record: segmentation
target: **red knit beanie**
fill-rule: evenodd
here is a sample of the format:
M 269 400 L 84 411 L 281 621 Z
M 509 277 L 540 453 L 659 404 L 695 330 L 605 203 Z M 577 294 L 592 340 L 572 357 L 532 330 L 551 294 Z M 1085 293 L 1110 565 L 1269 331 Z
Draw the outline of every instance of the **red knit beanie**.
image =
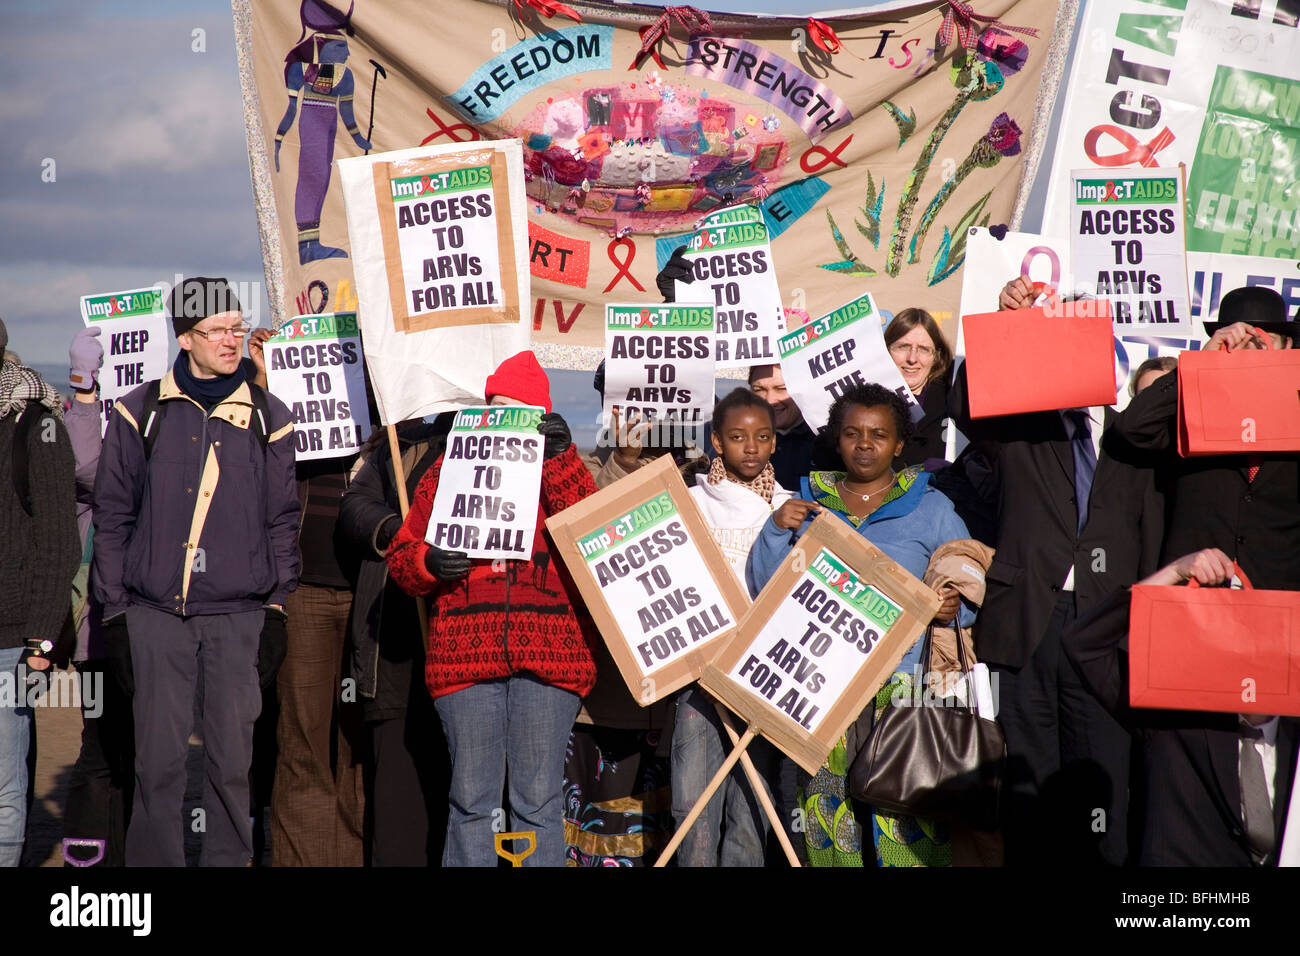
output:
M 494 396 L 501 395 L 534 406 L 540 406 L 549 414 L 552 410 L 549 380 L 532 351 L 523 351 L 503 361 L 494 373 L 488 377 L 485 387 L 485 399 L 490 402 Z

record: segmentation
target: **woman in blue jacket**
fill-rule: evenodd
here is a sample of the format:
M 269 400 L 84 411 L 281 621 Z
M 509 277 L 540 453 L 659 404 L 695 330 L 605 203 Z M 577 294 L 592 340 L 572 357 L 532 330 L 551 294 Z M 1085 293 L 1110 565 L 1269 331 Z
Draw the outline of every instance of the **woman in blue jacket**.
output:
M 824 435 L 839 452 L 845 471 L 811 473 L 801 484 L 803 500 L 791 499 L 768 519 L 751 550 L 746 578 L 752 597 L 763 588 L 812 518 L 823 508 L 841 517 L 869 541 L 918 579 L 923 577 L 932 553 L 945 542 L 970 537 L 948 498 L 930 485 L 931 475 L 917 466 L 894 472 L 894 460 L 902 451 L 912 429 L 907 407 L 899 396 L 877 383 L 851 387 L 832 406 Z M 841 740 L 819 773 L 806 785 L 804 794 L 805 832 L 812 865 L 862 866 L 862 832 L 847 794 L 845 778 L 860 741 Z M 878 865 L 948 865 L 952 861 L 946 828 L 927 821 L 873 809 L 871 830 Z M 911 685 L 923 642 L 919 640 L 904 657 L 893 677 L 877 695 L 873 706 L 878 713 L 898 687 Z M 957 615 L 962 626 L 973 624 L 974 611 L 961 603 L 956 591 L 939 591 L 943 601 L 934 622 L 948 623 Z

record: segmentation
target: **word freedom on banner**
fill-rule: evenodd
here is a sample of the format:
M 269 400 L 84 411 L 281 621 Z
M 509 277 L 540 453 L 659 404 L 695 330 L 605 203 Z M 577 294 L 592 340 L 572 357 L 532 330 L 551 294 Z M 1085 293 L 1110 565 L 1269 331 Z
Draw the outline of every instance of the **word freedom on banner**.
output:
M 293 417 L 296 461 L 349 456 L 359 449 L 371 432 L 369 419 L 361 342 L 356 312 L 295 316 L 264 344 L 269 390 L 288 405 Z
M 818 429 L 825 425 L 833 402 L 850 388 L 875 382 L 895 392 L 907 403 L 912 420 L 919 420 L 923 413 L 885 346 L 879 315 L 872 296 L 868 293 L 830 313 L 781 336 L 777 342 L 781 365 L 788 390 L 811 428 Z
M 661 305 L 610 305 L 606 306 L 606 364 L 603 412 L 607 424 L 613 411 L 618 413 L 626 423 L 631 415 L 644 422 L 679 424 L 693 429 L 703 425 L 711 415 L 714 402 L 714 307 L 706 305 L 667 304 Z
M 676 281 L 675 299 L 682 300 L 710 298 L 698 291 L 701 285 L 709 287 L 715 309 L 716 331 L 715 352 L 718 369 L 776 363 L 774 342 L 783 320 L 780 291 L 772 258 L 768 232 L 761 210 L 745 205 L 716 213 L 708 217 L 688 240 L 684 257 L 692 269 L 694 284 Z
M 1124 171 L 1123 175 L 1099 176 L 1093 170 L 1078 172 L 1072 177 L 1071 259 L 1080 288 L 1098 297 L 1109 300 L 1116 330 L 1156 330 L 1169 335 L 1191 335 L 1192 326 L 1187 283 L 1181 175 L 1178 169 Z
M 466 553 L 472 558 L 530 560 L 536 527 L 543 461 L 543 440 L 537 428 L 545 409 L 534 406 L 491 406 L 468 408 L 456 414 L 446 447 L 425 539 L 433 547 Z
M 156 287 L 116 293 L 83 296 L 80 301 L 83 321 L 87 328 L 101 328 L 100 341 L 104 351 L 104 365 L 99 374 L 101 418 L 101 431 L 106 431 L 109 415 L 117 399 L 146 382 L 164 377 L 168 368 L 168 341 L 162 291 Z

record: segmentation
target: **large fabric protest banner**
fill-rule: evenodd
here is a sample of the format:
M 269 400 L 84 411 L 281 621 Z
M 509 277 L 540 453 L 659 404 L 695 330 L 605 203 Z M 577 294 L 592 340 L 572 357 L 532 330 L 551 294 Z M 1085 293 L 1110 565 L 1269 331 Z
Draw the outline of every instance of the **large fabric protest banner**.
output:
M 159 287 L 83 296 L 80 301 L 82 319 L 87 328 L 99 328 L 105 363 L 99 375 L 101 431 L 106 431 L 109 416 L 117 399 L 145 382 L 163 377 L 168 368 L 168 331 L 163 302 L 164 291 Z
M 296 461 L 348 456 L 357 452 L 371 433 L 359 328 L 356 313 L 333 313 L 294 317 L 263 345 L 269 390 L 288 405 L 293 416 Z
M 515 140 L 463 146 L 428 147 L 338 161 L 348 231 L 355 249 L 356 291 L 366 360 L 382 423 L 389 424 L 456 408 L 482 399 L 487 376 L 505 359 L 527 347 L 528 327 L 522 304 L 527 300 L 529 276 L 517 266 L 524 260 L 527 240 L 520 145 Z
M 606 299 L 656 301 L 655 274 L 708 213 L 752 203 L 764 217 L 786 304 L 822 315 L 852 295 L 851 282 L 869 277 L 884 312 L 921 305 L 949 323 L 956 307 L 967 225 L 1016 224 L 1047 128 L 1036 119 L 1051 107 L 1077 7 L 1077 0 L 979 0 L 976 4 L 887 0 L 821 19 L 701 13 L 693 8 L 581 2 L 561 5 L 482 0 L 328 2 L 324 0 L 233 0 L 247 136 L 269 294 L 276 321 L 301 312 L 356 309 L 358 240 L 346 227 L 335 163 L 367 152 L 507 139 L 521 140 L 529 195 L 526 261 L 533 284 L 523 312 L 544 365 L 593 368 L 600 357 Z
M 1290 311 L 1300 307 L 1300 279 L 1296 252 L 1300 237 L 1300 194 L 1294 188 L 1297 151 L 1300 147 L 1300 34 L 1295 6 L 1210 0 L 1153 3 L 1142 0 L 1089 0 L 1079 30 L 1082 40 L 1070 70 L 1059 139 L 1051 170 L 1043 229 L 1046 235 L 1068 236 L 1071 171 L 1091 169 L 1112 180 L 1120 171 L 1186 165 L 1187 254 L 1196 334 L 1201 335 L 1200 322 L 1215 319 L 1220 295 L 1240 284 L 1268 285 L 1282 293 Z M 1246 281 L 1214 287 L 1213 276 L 1244 275 Z M 1233 260 L 1239 256 L 1251 258 L 1248 267 Z

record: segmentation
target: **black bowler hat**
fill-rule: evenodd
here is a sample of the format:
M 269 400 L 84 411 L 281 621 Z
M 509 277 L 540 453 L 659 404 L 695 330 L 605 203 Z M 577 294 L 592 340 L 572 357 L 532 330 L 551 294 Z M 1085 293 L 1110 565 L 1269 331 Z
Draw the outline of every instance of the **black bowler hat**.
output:
M 1212 334 L 1220 329 L 1237 322 L 1244 322 L 1261 330 L 1291 337 L 1295 342 L 1300 324 L 1294 316 L 1288 316 L 1285 301 L 1276 290 L 1263 286 L 1248 286 L 1234 289 L 1227 293 L 1220 302 L 1217 321 L 1203 323 L 1208 334 Z

